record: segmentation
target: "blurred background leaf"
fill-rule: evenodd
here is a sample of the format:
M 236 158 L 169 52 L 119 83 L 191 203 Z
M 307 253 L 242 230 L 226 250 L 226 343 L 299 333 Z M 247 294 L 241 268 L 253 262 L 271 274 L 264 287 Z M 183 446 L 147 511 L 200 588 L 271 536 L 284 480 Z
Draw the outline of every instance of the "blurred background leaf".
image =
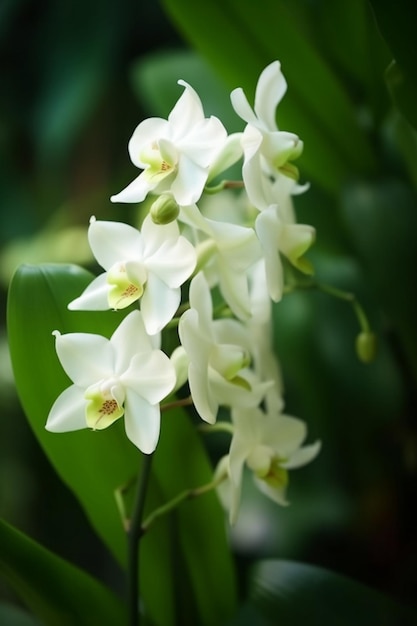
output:
M 335 626 L 349 626 L 353 623 L 365 626 L 408 626 L 417 621 L 417 614 L 406 607 L 396 603 L 382 594 L 346 578 L 324 569 L 289 561 L 266 561 L 258 563 L 252 574 L 252 584 L 250 601 L 270 625 L 281 621 L 290 622 L 296 626 L 300 626 L 307 621 L 313 626 L 320 626 L 324 624 L 331 624 Z
M 92 618 L 104 625 L 111 625 L 124 622 L 127 616 L 122 602 L 107 589 L 91 577 L 53 554 L 9 525 L 0 520 L 0 542 L 2 546 L 0 558 L 0 570 L 27 605 L 45 626 L 67 626 L 91 624 Z M 8 616 L 4 609 L 2 624 L 13 626 L 13 614 Z M 2 614 L 0 607 L 0 619 Z

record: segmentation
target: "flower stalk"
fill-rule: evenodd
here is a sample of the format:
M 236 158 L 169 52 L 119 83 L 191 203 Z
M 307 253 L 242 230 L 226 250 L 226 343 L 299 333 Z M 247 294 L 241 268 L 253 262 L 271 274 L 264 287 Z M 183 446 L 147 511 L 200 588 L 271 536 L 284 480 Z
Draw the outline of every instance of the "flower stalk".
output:
M 142 522 L 144 511 L 146 496 L 150 476 L 153 454 L 143 456 L 142 466 L 139 476 L 132 515 L 127 527 L 128 547 L 127 585 L 129 616 L 129 626 L 140 626 L 140 611 L 138 605 L 138 598 L 140 598 L 140 575 L 139 571 L 140 561 L 140 540 L 142 533 Z
M 142 524 L 140 530 L 140 536 L 143 536 L 147 532 L 157 519 L 169 513 L 180 505 L 182 502 L 196 498 L 216 488 L 227 477 L 224 475 L 219 475 L 210 482 L 199 487 L 186 490 L 183 491 L 160 507 L 154 510 L 145 520 Z

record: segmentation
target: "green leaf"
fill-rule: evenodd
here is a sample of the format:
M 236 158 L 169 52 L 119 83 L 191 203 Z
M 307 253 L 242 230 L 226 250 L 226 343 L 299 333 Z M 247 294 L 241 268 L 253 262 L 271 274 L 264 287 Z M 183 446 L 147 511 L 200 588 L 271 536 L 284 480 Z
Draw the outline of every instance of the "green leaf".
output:
M 122 565 L 126 562 L 127 541 L 113 492 L 136 477 L 141 463 L 141 454 L 126 437 L 122 420 L 104 431 L 93 433 L 87 430 L 59 434 L 46 431 L 45 424 L 50 408 L 57 397 L 70 383 L 57 358 L 51 333 L 55 328 L 61 332 L 93 332 L 109 337 L 123 318 L 115 312 L 90 312 L 68 311 L 67 304 L 81 293 L 91 281 L 92 275 L 78 266 L 46 264 L 38 266 L 23 265 L 18 269 L 11 282 L 8 301 L 8 337 L 17 390 L 23 407 L 35 435 L 58 474 L 75 495 L 98 535 Z M 157 617 L 161 626 L 172 623 L 174 595 L 169 574 L 171 556 L 161 528 L 144 541 L 142 564 L 151 577 L 158 577 L 158 597 L 154 591 L 155 585 L 143 585 L 144 603 L 150 615 Z M 159 602 L 161 592 L 165 598 L 164 603 Z
M 374 168 L 374 160 L 368 141 L 357 123 L 352 106 L 339 80 L 321 57 L 307 32 L 287 9 L 283 1 L 264 0 L 261 12 L 258 5 L 250 0 L 216 0 L 199 6 L 199 11 L 190 11 L 188 0 L 165 0 L 164 3 L 173 20 L 191 43 L 206 57 L 230 88 L 242 86 L 251 99 L 259 75 L 263 68 L 274 59 L 280 59 L 290 89 L 279 107 L 278 118 L 281 128 L 295 132 L 301 136 L 305 143 L 305 151 L 300 165 L 304 174 L 314 179 L 327 189 L 335 191 L 352 170 L 367 174 Z
M 91 280 L 91 274 L 75 266 L 59 265 L 23 266 L 15 274 L 10 287 L 8 309 L 9 343 L 19 396 L 34 432 L 59 475 L 75 494 L 97 532 L 121 563 L 125 562 L 126 540 L 118 510 L 115 504 L 114 491 L 135 479 L 141 464 L 141 455 L 126 437 L 122 420 L 106 430 L 94 433 L 86 430 L 59 434 L 46 432 L 45 425 L 52 402 L 70 384 L 58 361 L 51 332 L 56 329 L 62 332 L 92 332 L 110 336 L 123 317 L 120 313 L 67 311 L 68 302 L 78 296 Z M 178 606 L 181 599 L 193 597 L 195 608 L 194 621 L 182 621 L 183 625 L 196 623 L 196 619 L 206 626 L 219 623 L 233 612 L 235 601 L 234 573 L 226 537 L 223 512 L 213 493 L 185 506 L 172 518 L 159 521 L 143 539 L 141 549 L 142 592 L 146 613 L 158 626 L 175 625 L 175 615 L 186 606 Z M 154 457 L 154 469 L 147 498 L 148 512 L 184 490 L 210 482 L 212 471 L 205 451 L 194 429 L 182 411 L 164 415 L 160 442 Z
M 378 26 L 391 52 L 394 59 L 387 70 L 386 79 L 391 96 L 394 102 L 410 124 L 417 128 L 416 104 L 417 100 L 417 74 L 415 60 L 417 53 L 417 44 L 415 34 L 415 26 L 417 15 L 416 4 L 411 0 L 399 0 L 394 3 L 388 0 L 370 0 Z
M 387 626 L 408 626 L 417 622 L 417 614 L 407 607 L 402 606 L 383 594 L 350 579 L 325 569 L 305 564 L 281 560 L 266 560 L 257 564 L 252 575 L 250 602 L 271 624 L 290 623 L 294 626 L 322 626 L 328 624 L 332 626 Z
M 7 624 L 7 626 L 41 626 L 39 622 L 33 617 L 24 611 L 18 608 L 11 605 L 4 603 L 0 603 L 0 624 Z
M 394 326 L 415 377 L 417 381 L 417 332 L 416 328 L 417 306 L 415 271 L 417 264 L 417 250 L 415 244 L 415 234 L 417 230 L 417 203 L 415 195 L 410 188 L 401 182 L 393 180 L 385 180 L 374 184 L 356 184 L 346 188 L 343 198 L 343 216 L 355 248 L 366 273 L 366 278 L 369 288 L 375 295 Z
M 391 51 L 394 58 L 416 87 L 417 85 L 417 74 L 415 62 L 417 54 L 417 43 L 415 35 L 415 27 L 417 15 L 417 8 L 414 0 L 398 0 L 394 3 L 390 0 L 370 0 L 378 26 Z
M 86 430 L 62 434 L 51 433 L 45 430 L 46 419 L 53 403 L 58 396 L 70 383 L 56 356 L 52 331 L 57 330 L 63 333 L 74 332 L 92 332 L 109 336 L 122 319 L 115 313 L 72 312 L 67 309 L 67 304 L 79 294 L 91 282 L 92 274 L 75 266 L 58 265 L 25 266 L 19 267 L 10 284 L 8 304 L 8 332 L 11 355 L 17 390 L 25 412 L 36 436 L 59 475 L 76 495 L 96 530 L 120 561 L 124 562 L 125 538 L 114 498 L 114 490 L 129 479 L 137 470 L 139 463 L 139 453 L 126 438 L 121 422 L 101 433 L 92 433 Z
M 190 599 L 190 589 L 199 612 L 191 624 L 199 623 L 203 626 L 216 626 L 232 615 L 236 605 L 236 593 L 235 574 L 225 531 L 225 516 L 215 493 L 208 493 L 196 499 L 182 504 L 176 512 L 174 517 L 179 539 L 179 546 L 188 570 L 189 586 L 186 596 Z M 177 495 L 182 491 L 201 486 L 210 482 L 213 477 L 213 472 L 196 429 L 183 410 L 176 409 L 164 415 L 160 442 L 157 449 L 155 461 L 155 471 L 166 501 Z
M 413 83 L 397 63 L 393 61 L 386 70 L 386 82 L 392 98 L 397 107 L 412 126 L 417 130 L 417 114 L 416 110 L 417 96 L 417 82 Z
M 0 571 L 34 613 L 48 626 L 90 626 L 92 622 L 110 626 L 123 623 L 126 619 L 125 609 L 121 602 L 107 589 L 92 577 L 53 554 L 0 519 Z M 7 624 L 19 624 L 16 618 L 15 622 L 7 621 Z M 29 621 L 21 618 L 22 626 Z M 0 619 L 2 613 L 0 607 Z

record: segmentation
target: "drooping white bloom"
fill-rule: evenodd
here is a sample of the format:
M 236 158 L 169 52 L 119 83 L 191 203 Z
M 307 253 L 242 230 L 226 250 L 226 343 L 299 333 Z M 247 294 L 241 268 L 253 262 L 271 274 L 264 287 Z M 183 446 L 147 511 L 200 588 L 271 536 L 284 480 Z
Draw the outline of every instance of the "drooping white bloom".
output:
M 183 80 L 177 82 L 184 87 L 184 91 L 166 120 L 161 118 L 149 118 L 140 123 L 135 130 L 128 144 L 129 155 L 134 165 L 143 170 L 140 175 L 121 192 L 111 197 L 112 202 L 141 202 L 149 192 L 159 193 L 170 191 L 179 205 L 187 205 L 198 201 L 208 178 L 210 168 L 222 150 L 227 138 L 227 133 L 220 120 L 213 116 L 205 118 L 201 101 L 194 89 Z
M 313 274 L 313 267 L 303 256 L 315 240 L 315 229 L 309 225 L 296 223 L 292 199 L 292 195 L 302 192 L 305 188 L 297 185 L 294 180 L 280 174 L 274 183 L 268 182 L 264 189 L 265 195 L 263 200 L 266 204 L 260 207 L 260 212 L 255 221 L 255 228 L 263 251 L 268 289 L 271 299 L 277 302 L 281 299 L 284 285 L 283 269 L 280 254 L 284 255 L 294 267 L 307 274 Z
M 220 222 L 206 218 L 201 214 L 196 205 L 190 206 L 181 208 L 179 219 L 204 234 L 205 238 L 196 248 L 197 254 L 206 255 L 206 264 L 201 267 L 211 287 L 218 284 L 223 297 L 225 301 L 237 317 L 243 320 L 249 318 L 251 313 L 248 289 L 248 269 L 261 257 L 261 250 L 254 229 L 225 222 Z
M 204 276 L 201 272 L 193 278 L 190 288 L 190 309 L 185 312 L 179 321 L 179 333 L 180 339 L 189 359 L 188 378 L 191 393 L 195 407 L 201 418 L 209 423 L 214 423 L 220 405 L 233 407 L 256 406 L 260 403 L 266 391 L 272 383 L 260 381 L 248 367 L 250 363 L 250 346 L 245 327 L 236 320 L 228 319 L 212 320 L 212 303 L 210 290 Z
M 109 426 L 124 415 L 124 420 L 127 437 L 143 452 L 149 454 L 155 450 L 160 433 L 160 401 L 170 393 L 175 384 L 175 370 L 168 357 L 160 350 L 154 348 L 152 341 L 145 330 L 141 313 L 135 310 L 125 317 L 110 339 L 98 335 L 85 333 L 70 333 L 62 335 L 55 330 L 57 354 L 64 370 L 74 383 L 59 396 L 52 407 L 45 428 L 52 432 L 63 432 L 89 428 L 101 430 Z
M 245 465 L 252 471 L 256 485 L 267 496 L 279 504 L 287 506 L 286 493 L 288 482 L 288 470 L 303 466 L 315 458 L 320 449 L 320 442 L 301 447 L 306 435 L 306 425 L 302 420 L 277 413 L 264 413 L 259 409 L 237 409 L 232 411 L 233 433 L 229 455 L 221 460 L 217 472 L 222 471 L 227 478 L 219 490 L 219 494 L 224 505 L 229 511 L 231 525 L 236 522 L 240 501 L 243 471 Z
M 147 332 L 152 335 L 158 333 L 172 318 L 180 304 L 181 294 L 181 286 L 193 272 L 196 262 L 196 253 L 191 243 L 181 236 L 176 221 L 166 225 L 156 225 L 148 215 L 143 223 L 141 232 L 124 223 L 91 220 L 88 233 L 90 245 L 94 255 L 98 262 L 106 271 L 93 280 L 80 297 L 69 303 L 70 310 L 88 310 L 123 309 L 139 299 L 144 322 Z
M 253 358 L 254 371 L 262 381 L 268 379 L 274 382 L 273 386 L 267 390 L 263 402 L 266 412 L 278 413 L 282 411 L 284 406 L 283 397 L 283 383 L 280 365 L 274 350 L 272 314 L 272 309 L 267 287 L 265 269 L 262 259 L 251 268 L 249 276 L 250 280 L 250 296 L 252 316 L 246 323 L 247 331 L 251 341 Z
M 286 92 L 287 84 L 282 74 L 279 61 L 275 61 L 266 67 L 260 75 L 256 88 L 254 108 L 253 111 L 242 89 L 237 87 L 231 94 L 231 102 L 236 113 L 247 123 L 242 138 L 242 144 L 244 152 L 243 178 L 250 201 L 258 208 L 265 204 L 263 187 L 270 177 L 274 178 L 290 160 L 297 158 L 302 153 L 303 143 L 296 134 L 278 130 L 275 117 L 277 106 Z

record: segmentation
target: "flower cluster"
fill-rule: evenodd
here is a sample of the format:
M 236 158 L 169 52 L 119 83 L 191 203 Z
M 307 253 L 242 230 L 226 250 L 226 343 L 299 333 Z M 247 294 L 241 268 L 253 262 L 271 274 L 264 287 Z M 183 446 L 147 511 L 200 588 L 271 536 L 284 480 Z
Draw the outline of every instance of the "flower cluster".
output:
M 271 300 L 278 302 L 283 296 L 285 281 L 283 257 L 299 271 L 311 274 L 311 265 L 303 256 L 315 239 L 313 227 L 296 223 L 291 196 L 307 191 L 308 185 L 298 185 L 298 170 L 293 162 L 301 153 L 304 145 L 296 134 L 278 129 L 276 122 L 276 109 L 287 88 L 279 63 L 274 61 L 260 74 L 253 110 L 241 88 L 233 91 L 230 98 L 235 112 L 246 124 L 243 132 L 229 135 L 217 117 L 206 118 L 198 95 L 184 80 L 178 83 L 185 89 L 167 119 L 151 118 L 139 123 L 128 145 L 132 163 L 143 171 L 122 191 L 110 199 L 114 202 L 142 202 L 149 194 L 155 199 L 139 230 L 125 223 L 102 221 L 91 218 L 88 235 L 93 254 L 104 271 L 68 306 L 72 310 L 128 310 L 111 339 L 86 333 L 61 334 L 55 330 L 57 355 L 73 384 L 59 396 L 51 410 L 45 427 L 53 433 L 86 428 L 101 430 L 123 417 L 127 436 L 144 454 L 151 454 L 157 446 L 160 428 L 161 402 L 188 383 L 194 409 L 207 424 L 231 432 L 231 448 L 215 469 L 221 499 L 235 522 L 237 514 L 244 466 L 252 470 L 258 488 L 277 502 L 285 505 L 288 470 L 308 463 L 318 454 L 320 443 L 303 446 L 307 428 L 301 420 L 283 414 L 282 387 L 278 363 L 271 347 Z M 178 346 L 170 356 L 161 351 L 161 335 L 178 327 Z M 242 180 L 216 183 L 218 177 L 242 159 Z M 220 406 L 230 409 L 230 422 L 217 421 Z

